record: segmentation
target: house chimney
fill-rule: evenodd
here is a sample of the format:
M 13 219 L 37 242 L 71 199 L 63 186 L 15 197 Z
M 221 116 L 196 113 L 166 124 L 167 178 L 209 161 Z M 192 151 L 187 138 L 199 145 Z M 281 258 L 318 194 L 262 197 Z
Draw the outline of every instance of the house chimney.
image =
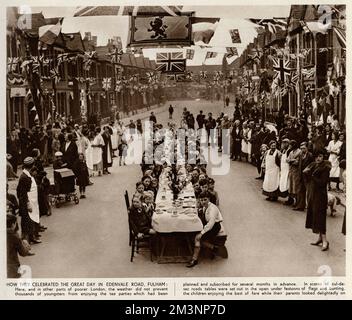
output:
M 92 36 L 91 38 L 93 46 L 95 46 L 96 48 L 97 44 L 97 36 Z
M 84 39 L 91 40 L 91 32 L 85 32 L 85 35 Z

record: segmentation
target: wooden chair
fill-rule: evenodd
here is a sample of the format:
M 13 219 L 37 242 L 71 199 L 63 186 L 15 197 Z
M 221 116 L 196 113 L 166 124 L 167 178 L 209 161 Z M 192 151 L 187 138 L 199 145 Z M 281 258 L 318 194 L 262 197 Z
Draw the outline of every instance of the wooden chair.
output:
M 129 213 L 130 203 L 129 198 L 128 191 L 126 190 L 124 194 L 125 202 L 127 210 L 128 215 Z M 130 222 L 129 225 L 129 246 L 133 245 L 132 244 L 132 231 L 131 233 Z
M 130 227 L 130 231 L 132 235 L 131 244 L 131 256 L 130 261 L 133 262 L 133 260 L 135 253 L 140 253 L 141 251 L 146 252 L 150 252 L 150 259 L 153 263 L 153 248 L 152 250 L 153 242 L 153 236 L 147 235 L 140 239 L 136 235 Z

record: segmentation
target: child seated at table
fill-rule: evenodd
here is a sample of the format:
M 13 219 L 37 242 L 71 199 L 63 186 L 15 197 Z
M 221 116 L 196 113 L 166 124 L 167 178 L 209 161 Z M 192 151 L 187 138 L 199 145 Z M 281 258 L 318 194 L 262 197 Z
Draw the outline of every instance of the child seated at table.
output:
M 217 206 L 219 207 L 219 199 L 218 192 L 214 190 L 215 186 L 215 180 L 212 178 L 208 178 L 208 190 L 214 200 L 214 202 L 210 201 L 213 203 Z
M 159 184 L 158 179 L 154 178 L 153 178 L 151 182 L 151 186 L 153 190 L 152 190 L 154 193 L 154 200 L 158 191 Z
M 134 196 L 132 200 L 132 204 L 129 211 L 129 215 L 130 225 L 133 231 L 138 238 L 142 238 L 146 235 L 151 235 L 156 234 L 156 231 L 152 228 L 151 223 L 151 216 L 148 215 L 145 208 L 142 203 L 141 198 L 137 197 Z
M 145 191 L 143 194 L 142 200 L 144 208 L 145 208 L 147 214 L 148 214 L 151 218 L 153 214 L 155 209 L 154 197 L 154 193 L 151 191 Z
M 145 188 L 144 189 L 144 184 L 140 181 L 136 183 L 136 190 L 133 196 L 135 197 L 139 197 L 139 198 L 143 197 Z

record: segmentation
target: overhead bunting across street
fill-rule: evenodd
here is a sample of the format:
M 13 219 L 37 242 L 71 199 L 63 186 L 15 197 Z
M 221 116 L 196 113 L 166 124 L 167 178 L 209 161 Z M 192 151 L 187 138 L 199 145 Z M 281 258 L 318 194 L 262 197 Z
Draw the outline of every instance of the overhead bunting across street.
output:
M 107 16 L 105 15 L 114 16 L 131 15 L 133 16 L 149 14 L 160 14 L 173 16 L 177 16 L 181 14 L 183 6 L 84 6 L 86 7 L 81 7 L 75 12 L 74 17 L 99 16 Z

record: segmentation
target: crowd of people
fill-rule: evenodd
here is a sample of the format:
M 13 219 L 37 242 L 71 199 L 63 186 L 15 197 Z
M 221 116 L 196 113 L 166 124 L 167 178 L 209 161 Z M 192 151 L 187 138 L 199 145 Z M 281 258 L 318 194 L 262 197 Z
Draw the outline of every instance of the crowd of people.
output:
M 341 199 L 330 192 L 334 183 L 336 192 L 345 192 L 346 182 L 346 140 L 345 132 L 338 122 L 337 117 L 330 111 L 325 124 L 321 120 L 313 125 L 307 125 L 304 114 L 300 113 L 298 118 L 293 118 L 286 115 L 275 123 L 263 122 L 257 108 L 255 107 L 244 113 L 236 106 L 232 119 L 222 113 L 216 121 L 209 115 L 205 122 L 205 126 L 218 128 L 218 140 L 221 141 L 222 129 L 231 129 L 231 160 L 236 161 L 245 161 L 256 166 L 258 173 L 257 179 L 263 180 L 262 193 L 267 196 L 266 200 L 275 202 L 280 198 L 287 199 L 284 204 L 291 207 L 295 211 L 303 211 L 307 208 L 306 227 L 319 235 L 317 241 L 311 245 L 322 245 L 321 251 L 326 251 L 330 248 L 326 235 L 326 218 L 328 205 L 331 209 L 332 217 L 335 211 L 331 203 L 340 203 Z M 345 234 L 345 227 L 346 211 L 341 233 Z M 340 183 L 343 183 L 343 190 L 340 189 Z M 219 152 L 221 149 L 221 144 L 219 144 Z
M 40 125 L 38 121 L 31 129 L 21 128 L 17 122 L 11 130 L 7 142 L 7 182 L 14 181 L 16 185 L 16 195 L 10 192 L 8 183 L 7 190 L 8 250 L 8 277 L 19 277 L 19 262 L 17 253 L 23 256 L 34 255 L 30 246 L 41 243 L 41 233 L 47 229 L 40 222 L 40 217 L 52 215 L 50 198 L 55 191 L 55 187 L 58 182 L 54 173 L 54 186 L 48 178 L 48 169 L 52 166 L 52 170 L 67 169 L 72 170 L 75 178 L 75 182 L 79 189 L 81 199 L 86 198 L 86 187 L 93 184 L 90 178 L 96 174 L 100 176 L 106 174 L 110 174 L 109 168 L 113 165 L 113 158 L 118 156 L 120 166 L 125 164 L 127 142 L 123 135 L 126 129 L 122 121 L 112 122 L 102 128 L 99 124 L 75 124 L 70 117 L 59 117 L 53 122 L 49 121 L 44 125 Z M 18 169 L 21 165 L 20 175 Z M 18 222 L 20 217 L 20 228 Z
M 196 236 L 194 255 L 188 266 L 192 267 L 198 263 L 199 249 L 203 239 L 214 236 L 222 218 L 219 208 L 219 197 L 214 188 L 215 182 L 207 173 L 207 166 L 200 144 L 200 132 L 206 132 L 209 145 L 217 140 L 219 152 L 227 153 L 233 161 L 245 161 L 255 166 L 258 173 L 257 179 L 263 180 L 262 193 L 267 196 L 266 200 L 274 202 L 281 198 L 286 199 L 285 205 L 292 206 L 295 211 L 307 210 L 306 227 L 319 235 L 318 240 L 313 245 L 322 245 L 323 252 L 329 249 L 329 243 L 326 236 L 326 217 L 328 202 L 340 200 L 328 192 L 334 185 L 337 192 L 344 192 L 346 184 L 346 149 L 345 132 L 338 122 L 336 116 L 330 112 L 325 122 L 314 125 L 308 125 L 301 112 L 298 118 L 283 116 L 275 123 L 264 122 L 258 108 L 243 109 L 237 104 L 231 117 L 223 112 L 216 118 L 209 112 L 207 116 L 201 111 L 195 116 L 184 107 L 179 128 L 172 121 L 165 127 L 158 122 L 155 115 L 152 111 L 148 120 L 154 124 L 149 142 L 145 147 L 141 165 L 142 175 L 141 181 L 137 182 L 130 209 L 131 225 L 138 237 L 156 234 L 151 225 L 151 218 L 154 211 L 160 173 L 165 166 L 170 166 L 174 163 L 166 158 L 160 148 L 164 141 L 166 128 L 172 132 L 177 139 L 178 129 L 192 129 L 184 139 L 185 143 L 181 148 L 186 156 L 185 165 L 189 178 L 192 183 L 198 203 L 200 217 L 204 225 L 204 230 Z M 18 277 L 19 260 L 12 250 L 16 250 L 21 255 L 32 255 L 31 245 L 40 243 L 40 234 L 47 228 L 40 224 L 40 216 L 51 215 L 50 196 L 50 182 L 47 176 L 46 168 L 52 165 L 54 170 L 65 168 L 73 170 L 80 193 L 80 198 L 84 200 L 87 186 L 92 185 L 91 176 L 109 174 L 114 158 L 118 157 L 120 167 L 126 164 L 127 150 L 134 134 L 143 135 L 142 120 L 132 121 L 125 125 L 120 119 L 101 127 L 100 123 L 89 123 L 75 124 L 70 116 L 47 121 L 46 125 L 40 125 L 38 121 L 31 129 L 23 128 L 17 123 L 11 128 L 7 141 L 7 181 L 18 179 L 16 196 L 7 191 L 7 224 L 9 240 L 9 277 Z M 225 133 L 230 139 L 229 147 L 223 146 L 223 137 Z M 17 215 L 21 216 L 21 234 L 18 233 Z M 173 119 L 174 108 L 170 105 L 169 110 L 169 120 Z M 218 247 L 212 246 L 213 253 L 217 254 Z M 22 163 L 22 173 L 18 175 L 18 168 Z M 345 235 L 345 217 L 342 231 Z M 195 161 L 188 161 L 190 157 Z M 128 129 L 130 134 L 126 135 Z

